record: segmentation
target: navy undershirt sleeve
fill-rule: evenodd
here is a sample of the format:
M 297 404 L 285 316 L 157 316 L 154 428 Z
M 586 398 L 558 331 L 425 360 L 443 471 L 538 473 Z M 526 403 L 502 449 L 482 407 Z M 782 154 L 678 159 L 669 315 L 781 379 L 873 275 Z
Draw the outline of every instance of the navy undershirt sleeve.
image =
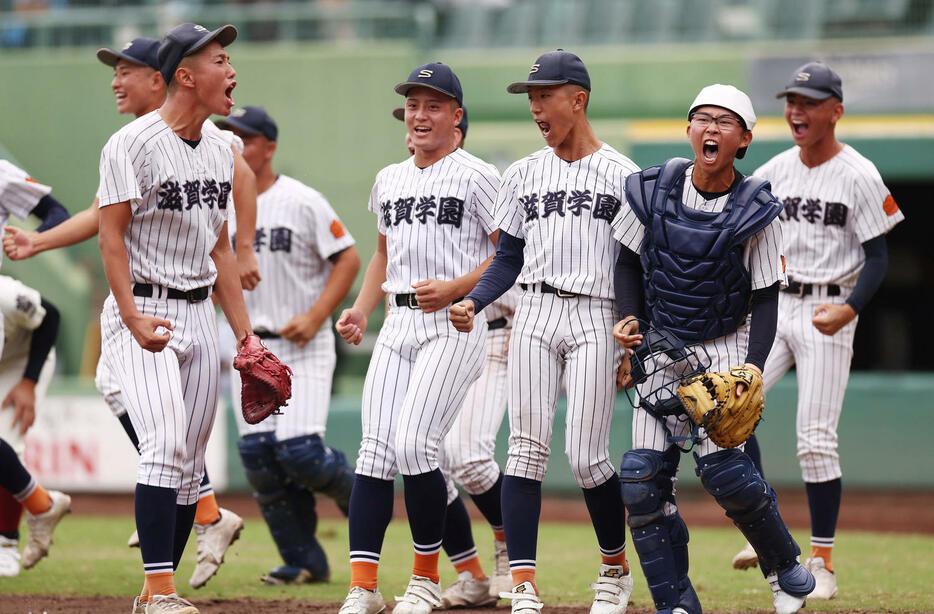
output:
M 68 219 L 70 215 L 63 205 L 50 195 L 46 195 L 37 204 L 33 209 L 31 213 L 44 221 L 37 229 L 40 232 L 51 228 Z
M 56 307 L 42 298 L 41 303 L 47 313 L 39 326 L 32 332 L 30 349 L 23 377 L 37 383 L 42 368 L 48 356 L 54 345 L 60 322 L 60 315 Z
M 614 281 L 616 301 L 621 317 L 634 316 L 640 318 L 644 318 L 643 307 L 644 303 L 643 298 L 642 271 L 641 263 L 638 255 L 623 245 L 620 251 L 614 270 Z
M 523 253 L 525 244 L 523 240 L 500 230 L 498 236 L 496 251 L 496 255 L 472 291 L 464 299 L 471 300 L 475 303 L 475 312 L 478 312 L 501 296 L 513 286 L 522 268 L 524 261 Z
M 779 281 L 769 287 L 752 291 L 752 298 L 751 321 L 749 335 L 749 342 L 745 362 L 754 364 L 762 370 L 773 343 L 777 326 Z
M 860 313 L 881 285 L 886 273 L 888 262 L 886 240 L 884 234 L 862 243 L 866 259 L 864 265 L 857 279 L 856 285 L 853 291 L 846 301 L 858 315 Z

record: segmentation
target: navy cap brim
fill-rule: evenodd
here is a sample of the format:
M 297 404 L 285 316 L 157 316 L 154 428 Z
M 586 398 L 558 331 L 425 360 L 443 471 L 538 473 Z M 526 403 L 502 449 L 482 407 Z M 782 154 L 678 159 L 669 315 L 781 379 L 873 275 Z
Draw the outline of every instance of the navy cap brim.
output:
M 222 47 L 226 47 L 236 40 L 238 33 L 237 28 L 230 24 L 228 24 L 206 34 L 184 55 L 189 56 L 201 50 L 211 42 L 216 40 Z
M 423 82 L 402 82 L 395 86 L 394 91 L 402 96 L 406 96 L 410 90 L 416 87 L 423 87 L 437 91 L 442 94 L 457 101 L 457 97 L 453 93 Z
M 262 132 L 254 128 L 239 121 L 238 118 L 230 117 L 226 117 L 222 119 L 218 119 L 215 123 L 219 128 L 226 130 L 234 129 L 249 135 L 262 135 Z
M 151 66 L 145 62 L 125 54 L 109 48 L 102 48 L 97 51 L 96 55 L 99 61 L 108 66 L 113 67 L 121 60 L 125 60 L 134 64 L 142 66 L 147 66 L 154 69 L 158 68 Z
M 398 107 L 392 110 L 392 116 L 396 119 L 400 121 L 404 121 L 405 117 L 405 111 L 404 107 Z
M 577 85 L 589 91 L 589 88 L 578 82 L 568 79 L 562 80 L 536 80 L 515 82 L 506 87 L 507 93 L 517 94 L 528 93 L 531 87 L 535 87 L 571 84 Z
M 775 98 L 781 98 L 785 97 L 789 94 L 798 94 L 817 100 L 824 100 L 836 95 L 831 92 L 806 87 L 794 86 L 796 87 L 791 87 L 777 94 Z

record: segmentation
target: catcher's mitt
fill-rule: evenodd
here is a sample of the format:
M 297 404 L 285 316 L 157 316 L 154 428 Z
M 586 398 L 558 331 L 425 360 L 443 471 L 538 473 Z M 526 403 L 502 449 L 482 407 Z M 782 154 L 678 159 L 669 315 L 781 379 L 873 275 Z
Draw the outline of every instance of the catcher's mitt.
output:
M 255 335 L 249 335 L 245 339 L 232 365 L 241 373 L 241 409 L 245 421 L 250 424 L 257 424 L 273 413 L 281 413 L 279 410 L 291 396 L 291 369 L 279 361 L 279 359 L 263 345 L 259 337 Z
M 723 448 L 732 448 L 743 444 L 753 433 L 762 416 L 764 402 L 762 378 L 759 373 L 746 367 L 732 367 L 729 372 L 713 372 L 690 376 L 683 379 L 676 392 L 688 415 L 696 425 L 704 428 L 709 438 L 717 445 Z M 746 390 L 737 398 L 735 391 L 739 382 L 745 383 Z

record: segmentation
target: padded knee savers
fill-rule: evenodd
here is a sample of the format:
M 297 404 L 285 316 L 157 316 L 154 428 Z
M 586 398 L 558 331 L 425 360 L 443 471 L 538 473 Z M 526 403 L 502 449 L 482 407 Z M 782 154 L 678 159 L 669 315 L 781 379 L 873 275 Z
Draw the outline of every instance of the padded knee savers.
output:
M 778 511 L 775 493 L 756 470 L 750 457 L 736 448 L 716 452 L 697 459 L 697 472 L 705 489 L 710 492 L 751 544 L 758 555 L 761 568 L 765 576 L 771 571 L 780 571 L 797 564 L 797 560 L 800 550 L 791 536 Z
M 308 435 L 277 442 L 275 450 L 276 459 L 289 477 L 295 482 L 314 492 L 320 492 L 332 497 L 346 516 L 354 477 L 354 470 L 349 464 L 343 452 L 324 444 L 319 435 Z

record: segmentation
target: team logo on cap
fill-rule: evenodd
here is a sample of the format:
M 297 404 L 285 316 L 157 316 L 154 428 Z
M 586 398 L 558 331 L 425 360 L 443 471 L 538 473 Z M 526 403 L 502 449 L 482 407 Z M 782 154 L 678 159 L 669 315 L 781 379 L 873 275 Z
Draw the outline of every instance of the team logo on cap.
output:
M 428 69 L 422 69 L 419 74 L 417 78 L 431 78 L 433 74 L 433 71 Z
M 806 72 L 799 72 L 796 77 L 795 80 L 799 82 L 809 81 L 811 74 Z
M 209 31 L 204 27 L 200 25 L 194 25 L 194 29 L 198 31 L 205 32 Z
M 529 70 L 530 75 L 535 73 L 539 71 L 540 67 L 540 64 L 533 64 L 530 68 L 530 72 Z
M 130 41 L 126 43 L 125 44 L 121 50 L 126 50 L 130 48 L 132 46 L 133 42 L 134 41 Z
M 242 108 L 235 110 L 231 115 L 232 117 L 236 117 L 237 118 L 242 117 L 246 114 L 246 110 L 243 108 Z

